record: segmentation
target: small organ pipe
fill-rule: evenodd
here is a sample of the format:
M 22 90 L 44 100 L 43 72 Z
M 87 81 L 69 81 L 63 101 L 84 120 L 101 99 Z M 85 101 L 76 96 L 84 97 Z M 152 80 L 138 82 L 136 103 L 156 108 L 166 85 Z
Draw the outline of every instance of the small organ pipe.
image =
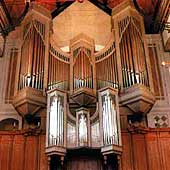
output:
M 61 126 L 61 144 L 64 145 L 64 128 L 63 130 L 64 126 L 64 118 L 63 107 L 61 107 L 61 123 L 62 121 Z
M 51 64 L 51 54 L 49 54 L 49 63 L 48 76 L 48 85 L 51 89 L 51 66 L 50 68 Z
M 55 82 L 55 76 L 54 78 L 55 68 L 55 59 L 56 58 L 52 57 L 52 80 L 54 80 L 53 82 L 52 84 L 55 85 L 53 83 L 56 83 Z
M 133 69 L 133 73 L 134 73 L 136 72 L 135 67 L 135 65 L 133 57 L 133 52 L 132 39 L 131 39 L 129 34 L 127 34 L 129 38 L 129 43 L 128 43 L 130 47 L 130 49 L 129 49 L 131 52 L 132 62 L 133 60 L 132 65 Z M 136 82 L 136 79 L 135 74 L 133 76 L 134 81 L 133 84 L 137 83 Z M 128 26 L 128 31 L 131 31 L 129 27 Z
M 40 60 L 39 73 L 39 89 L 43 88 L 41 86 L 42 74 L 42 70 L 43 56 L 43 44 L 41 39 L 40 52 L 41 50 Z
M 57 114 L 56 112 L 57 116 L 57 139 L 56 143 L 58 146 L 59 142 L 59 139 L 58 141 L 59 135 L 59 100 L 57 95 Z
M 59 118 L 59 134 L 58 132 L 59 140 L 59 145 L 61 145 L 61 102 L 59 97 L 59 114 L 58 112 Z
M 39 64 L 40 60 L 39 62 L 40 58 L 40 53 L 41 55 L 40 51 L 40 47 L 39 46 L 41 42 L 40 37 L 39 35 L 38 38 L 38 46 L 37 51 L 38 49 L 37 61 L 36 74 L 36 88 L 38 89 L 39 84 L 38 80 L 39 76 L 38 73 L 39 75 Z
M 123 47 L 123 42 L 122 40 L 121 45 L 122 49 L 121 47 L 121 53 L 123 64 L 123 68 L 124 76 L 123 74 L 124 79 L 124 83 L 125 87 L 129 86 L 127 84 L 127 71 L 126 60 L 125 53 L 123 56 L 123 51 L 124 45 Z
M 41 48 L 42 48 L 41 44 L 41 40 L 40 39 L 39 50 L 39 56 L 38 57 L 39 61 L 37 67 L 37 72 L 38 78 L 37 83 L 38 81 L 37 85 L 38 83 L 37 89 L 40 89 L 40 73 L 41 59 L 42 52 Z

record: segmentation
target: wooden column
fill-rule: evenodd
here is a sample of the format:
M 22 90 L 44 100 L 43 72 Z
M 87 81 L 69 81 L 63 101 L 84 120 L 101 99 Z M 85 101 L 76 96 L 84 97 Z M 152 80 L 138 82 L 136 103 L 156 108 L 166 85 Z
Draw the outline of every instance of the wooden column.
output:
M 107 164 L 107 157 L 108 156 L 104 155 L 104 170 L 107 170 L 108 169 Z
M 48 165 L 47 170 L 51 170 L 50 169 L 51 158 L 52 157 L 48 156 L 47 161 L 48 161 Z
M 121 156 L 119 155 L 117 156 L 118 164 L 118 170 L 123 170 L 122 167 L 122 163 Z
M 61 170 L 64 170 L 64 156 L 62 156 L 60 157 L 61 165 Z

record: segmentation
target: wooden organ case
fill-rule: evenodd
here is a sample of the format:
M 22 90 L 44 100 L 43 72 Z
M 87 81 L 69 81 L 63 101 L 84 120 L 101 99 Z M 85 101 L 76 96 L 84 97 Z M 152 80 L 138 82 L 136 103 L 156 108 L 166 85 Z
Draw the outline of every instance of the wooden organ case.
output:
M 32 123 L 34 123 L 34 118 L 37 114 L 39 118 L 42 115 L 39 115 L 46 106 L 46 98 L 44 94 L 43 94 L 47 88 L 48 65 L 49 47 L 49 42 L 51 22 L 51 16 L 49 11 L 38 5 L 33 3 L 28 12 L 22 23 L 21 28 L 22 30 L 21 39 L 20 56 L 18 60 L 17 69 L 18 78 L 16 79 L 16 83 L 15 96 L 13 102 L 15 108 L 24 119 L 24 123 L 23 125 L 25 128 Z
M 71 40 L 70 41 L 70 54 L 64 54 L 52 41 L 50 46 L 49 65 L 49 73 L 48 82 L 49 86 L 47 108 L 47 140 L 46 151 L 51 163 L 51 169 L 56 167 L 71 170 L 78 166 L 81 169 L 85 169 L 88 167 L 91 169 L 103 169 L 107 164 L 106 158 L 117 161 L 122 151 L 120 132 L 120 123 L 118 101 L 118 74 L 114 40 L 112 39 L 106 48 L 102 53 L 95 53 L 94 44 L 94 40 L 90 38 L 85 34 L 81 33 Z M 99 69 L 99 64 L 103 65 L 103 62 L 107 64 L 108 70 L 105 68 L 103 73 L 105 77 L 101 75 L 103 66 Z M 54 165 L 54 160 L 61 162 L 57 165 Z M 115 164 L 111 166 L 119 167 L 117 162 Z M 88 164 L 83 166 L 83 162 Z M 90 156 L 92 161 L 87 158 Z
M 70 40 L 70 53 L 63 52 L 54 42 L 50 35 L 51 31 L 51 18 L 48 12 L 39 6 L 35 5 L 31 8 L 22 24 L 23 31 L 20 58 L 18 62 L 18 73 L 17 88 L 15 91 L 15 98 L 13 102 L 14 106 L 25 121 L 24 126 L 25 129 L 30 128 L 31 120 L 38 115 L 41 117 L 41 112 L 46 106 L 46 95 L 47 97 L 46 136 L 46 154 L 48 158 L 48 170 L 54 170 L 58 169 L 73 170 L 77 169 L 82 170 L 88 169 L 95 170 L 99 169 L 112 170 L 121 170 L 121 159 L 122 149 L 120 119 L 121 116 L 120 107 L 127 107 L 132 113 L 132 115 L 146 115 L 155 102 L 155 98 L 152 92 L 153 88 L 147 49 L 145 44 L 143 19 L 135 9 L 131 1 L 125 1 L 112 10 L 112 37 L 106 46 L 100 51 L 96 53 L 94 40 L 82 33 Z

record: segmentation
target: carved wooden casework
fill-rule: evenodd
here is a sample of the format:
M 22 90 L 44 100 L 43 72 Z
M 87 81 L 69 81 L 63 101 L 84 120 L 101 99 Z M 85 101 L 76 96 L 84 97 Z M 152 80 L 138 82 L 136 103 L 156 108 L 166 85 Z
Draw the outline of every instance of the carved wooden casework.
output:
M 17 65 L 17 73 L 15 94 L 13 102 L 14 107 L 23 118 L 32 117 L 31 119 L 37 115 L 40 114 L 43 109 L 46 108 L 46 97 L 44 92 L 47 87 L 48 54 L 49 44 L 49 38 L 51 21 L 51 17 L 49 11 L 40 6 L 36 4 L 32 4 L 27 14 L 22 22 L 21 27 L 22 32 L 21 33 L 21 40 L 22 40 L 20 53 Z M 31 124 L 28 121 L 24 123 Z
M 64 113 L 61 111 L 60 104 L 57 104 L 53 98 L 60 98 L 56 96 L 62 93 L 60 89 L 65 86 L 57 86 L 59 87 L 49 91 L 48 95 L 47 118 L 47 139 L 46 152 L 48 156 L 54 155 L 57 156 L 65 156 L 67 157 L 69 149 L 73 150 L 73 152 L 78 152 L 83 149 L 87 152 L 87 149 L 95 150 L 96 149 L 101 150 L 102 155 L 106 156 L 114 154 L 117 155 L 121 155 L 122 148 L 121 147 L 120 124 L 118 101 L 118 90 L 116 90 L 117 86 L 109 87 L 104 88 L 97 92 L 96 81 L 96 71 L 94 53 L 94 44 L 93 40 L 84 34 L 81 34 L 71 40 L 70 45 L 71 53 L 69 58 L 70 68 L 68 72 L 70 75 L 69 87 L 70 91 L 63 91 L 64 98 L 62 106 L 64 111 Z M 56 141 L 62 136 L 58 135 L 62 130 L 64 133 L 64 144 L 60 144 Z M 99 100 L 97 94 L 99 92 Z M 62 114 L 64 114 L 64 120 Z M 54 129 L 51 131 L 48 129 Z M 55 133 L 52 136 L 51 133 Z M 52 140 L 54 142 L 48 142 Z M 57 124 L 54 126 L 55 122 Z M 112 53 L 112 49 L 110 52 Z M 66 122 L 66 124 L 62 122 Z
M 18 92 L 18 95 L 14 97 L 13 104 L 15 108 L 18 112 L 19 113 L 23 116 L 27 115 L 28 114 L 32 114 L 32 115 L 36 114 L 39 110 L 46 107 L 46 98 L 41 91 L 28 87 L 25 88 Z
M 46 133 L 47 131 L 46 138 L 46 152 L 48 156 L 53 155 L 57 155 L 64 156 L 66 153 L 66 118 L 67 120 L 66 113 L 66 98 L 67 96 L 65 92 L 57 90 L 53 90 L 48 92 L 48 96 L 47 113 L 47 126 Z
M 106 156 L 110 154 L 116 154 L 121 155 L 122 150 L 122 146 L 120 128 L 120 117 L 119 110 L 118 91 L 115 89 L 110 87 L 106 87 L 106 88 L 100 90 L 99 92 L 100 116 L 99 115 L 100 121 L 101 134 L 102 146 L 101 151 L 104 156 Z
M 164 48 L 166 51 L 170 51 L 170 37 L 169 33 L 170 35 L 169 29 L 169 27 L 167 30 L 165 29 L 162 34 L 162 38 L 164 42 Z
M 18 62 L 18 75 L 16 95 L 13 101 L 14 106 L 19 113 L 23 115 L 31 114 L 33 115 L 40 114 L 40 110 L 46 106 L 46 93 L 47 95 L 47 108 L 46 131 L 46 151 L 49 161 L 49 167 L 53 166 L 61 169 L 75 161 L 69 159 L 69 153 L 80 153 L 80 156 L 89 151 L 95 152 L 96 156 L 101 157 L 94 162 L 99 162 L 103 169 L 106 165 L 106 169 L 115 169 L 110 163 L 116 160 L 115 167 L 121 169 L 121 159 L 122 149 L 120 119 L 120 107 L 126 107 L 128 111 L 123 114 L 128 114 L 137 114 L 145 115 L 152 107 L 155 101 L 154 95 L 152 94 L 153 88 L 147 49 L 144 36 L 144 32 L 143 19 L 135 9 L 131 1 L 126 1 L 112 10 L 112 30 L 113 36 L 107 46 L 99 52 L 95 52 L 95 45 L 94 40 L 82 33 L 70 40 L 70 53 L 63 52 L 52 40 L 50 36 L 51 30 L 51 19 L 48 13 L 38 6 L 33 6 L 28 14 L 22 24 L 23 30 L 21 51 L 20 58 Z M 55 166 L 55 161 L 58 163 L 60 164 Z
M 120 97 L 120 104 L 125 106 L 129 108 L 129 109 L 133 111 L 133 113 L 140 114 L 144 114 L 148 113 L 150 109 L 151 109 L 155 102 L 155 97 L 153 93 L 149 91 L 146 87 L 140 84 L 136 85 L 135 85 L 125 90 L 124 95 L 123 93 Z

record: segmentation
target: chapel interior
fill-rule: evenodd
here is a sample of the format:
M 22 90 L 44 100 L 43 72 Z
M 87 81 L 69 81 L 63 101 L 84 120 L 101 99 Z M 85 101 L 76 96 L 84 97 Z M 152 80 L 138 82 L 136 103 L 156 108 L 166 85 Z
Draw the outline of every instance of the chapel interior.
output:
M 165 0 L 0 0 L 0 7 L 0 170 L 170 170 L 170 48 L 170 0 Z

